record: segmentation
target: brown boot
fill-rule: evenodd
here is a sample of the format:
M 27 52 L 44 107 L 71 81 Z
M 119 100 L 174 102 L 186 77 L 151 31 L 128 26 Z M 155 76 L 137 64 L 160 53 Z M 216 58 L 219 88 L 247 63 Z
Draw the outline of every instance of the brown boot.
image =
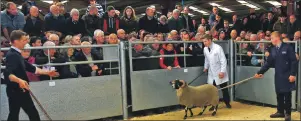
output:
M 270 117 L 271 118 L 284 118 L 286 116 L 282 113 L 276 112 L 275 114 L 271 114 Z

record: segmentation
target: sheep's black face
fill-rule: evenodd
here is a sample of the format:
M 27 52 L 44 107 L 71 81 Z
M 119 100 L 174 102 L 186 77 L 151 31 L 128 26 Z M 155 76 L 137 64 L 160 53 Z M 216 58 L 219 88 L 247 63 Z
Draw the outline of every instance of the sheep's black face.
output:
M 171 84 L 174 89 L 178 89 L 184 84 L 178 80 L 173 80 L 175 81 L 171 81 Z

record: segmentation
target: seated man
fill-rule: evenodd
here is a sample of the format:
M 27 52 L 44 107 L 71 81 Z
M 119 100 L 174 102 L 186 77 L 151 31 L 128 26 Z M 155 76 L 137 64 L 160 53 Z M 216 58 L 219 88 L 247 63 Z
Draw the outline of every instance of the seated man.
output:
M 56 54 L 56 49 L 44 49 L 42 54 L 36 56 L 36 64 L 40 65 L 49 63 L 49 57 L 47 56 L 50 56 L 50 63 L 65 63 L 67 60 L 61 55 L 57 53 Z M 43 69 L 52 70 L 57 70 L 57 72 L 61 75 L 58 77 L 53 79 L 58 79 L 73 78 L 78 77 L 78 75 L 71 72 L 68 64 L 64 66 L 44 66 Z M 56 44 L 50 41 L 48 41 L 43 44 L 43 47 L 54 47 L 55 45 Z M 40 78 L 41 81 L 46 80 L 50 80 L 50 77 L 48 76 L 41 75 Z
M 76 65 L 76 69 L 79 74 L 83 77 L 85 77 L 98 76 L 103 75 L 103 69 L 104 69 L 102 64 L 97 64 L 91 63 L 89 64 L 82 64 Z M 88 61 L 101 60 L 101 56 L 95 51 L 91 51 L 91 48 L 87 47 L 88 48 L 81 48 L 81 51 L 77 52 L 75 56 L 75 61 Z M 91 45 L 91 43 L 85 41 L 80 44 L 82 45 Z

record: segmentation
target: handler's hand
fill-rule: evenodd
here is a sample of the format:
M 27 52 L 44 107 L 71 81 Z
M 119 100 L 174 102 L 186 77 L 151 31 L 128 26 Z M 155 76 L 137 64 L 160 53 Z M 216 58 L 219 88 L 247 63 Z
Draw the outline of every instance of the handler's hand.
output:
M 169 66 L 168 65 L 167 70 L 171 71 L 169 70 L 172 70 L 172 68 L 173 67 Z
M 220 79 L 224 78 L 224 73 L 222 72 L 219 73 L 219 77 Z
M 53 77 L 58 77 L 59 75 L 59 73 L 54 70 L 52 71 L 50 71 L 48 72 L 48 76 Z
M 295 76 L 289 76 L 289 81 L 292 82 L 290 83 L 295 82 L 296 78 Z
M 27 82 L 23 80 L 22 79 L 19 83 L 19 87 L 24 90 L 22 91 L 25 92 L 25 90 L 23 89 L 29 90 L 29 86 Z
M 255 73 L 254 78 L 262 78 L 264 76 L 261 74 L 256 74 Z
M 208 70 L 209 69 L 205 69 L 202 71 L 206 73 Z

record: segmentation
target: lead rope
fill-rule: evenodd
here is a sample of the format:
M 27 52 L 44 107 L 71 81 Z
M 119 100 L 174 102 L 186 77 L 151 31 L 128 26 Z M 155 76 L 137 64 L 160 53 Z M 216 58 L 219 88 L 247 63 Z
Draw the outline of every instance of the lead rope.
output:
M 35 101 L 39 106 L 43 113 L 45 114 L 49 121 L 52 121 L 51 117 L 50 117 L 46 111 L 38 100 L 34 95 L 30 89 L 29 92 L 31 96 L 32 96 Z
M 254 78 L 255 77 L 251 77 L 249 78 L 248 78 L 233 84 L 227 86 L 219 89 L 219 91 L 224 89 L 229 88 L 233 86 L 241 84 L 250 80 Z

